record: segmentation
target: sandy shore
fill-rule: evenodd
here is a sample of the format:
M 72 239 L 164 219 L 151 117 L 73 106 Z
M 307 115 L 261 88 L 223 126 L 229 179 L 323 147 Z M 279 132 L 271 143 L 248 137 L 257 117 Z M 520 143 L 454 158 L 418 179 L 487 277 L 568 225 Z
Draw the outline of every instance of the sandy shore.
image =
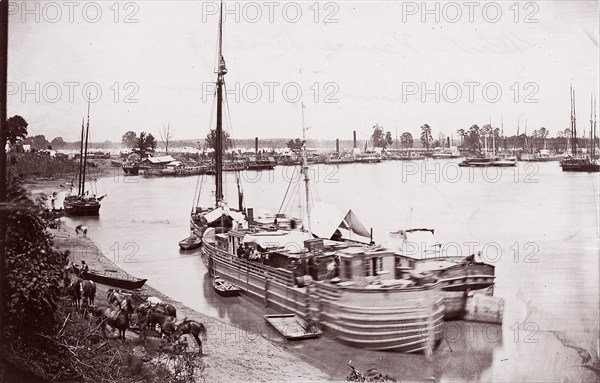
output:
M 292 355 L 267 339 L 245 332 L 217 319 L 209 317 L 193 310 L 165 295 L 146 284 L 141 293 L 158 297 L 176 307 L 178 319 L 188 318 L 204 323 L 208 330 L 208 335 L 203 344 L 204 381 L 211 382 L 306 382 L 329 381 L 327 374 Z M 117 274 L 126 275 L 128 274 L 103 255 L 95 243 L 88 238 L 77 237 L 73 229 L 63 224 L 61 230 L 51 230 L 56 248 L 70 251 L 71 261 L 80 264 L 84 259 L 91 269 L 102 270 L 117 270 Z M 109 287 L 98 284 L 97 297 L 99 301 L 104 301 Z M 140 342 L 136 334 L 128 332 L 128 342 Z M 196 347 L 195 341 L 190 337 L 187 344 Z

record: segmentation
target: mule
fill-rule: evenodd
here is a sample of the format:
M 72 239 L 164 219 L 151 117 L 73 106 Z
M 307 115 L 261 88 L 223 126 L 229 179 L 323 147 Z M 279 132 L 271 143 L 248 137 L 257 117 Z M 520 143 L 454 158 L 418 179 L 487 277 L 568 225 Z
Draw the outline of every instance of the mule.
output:
M 175 322 L 176 318 L 159 313 L 153 308 L 149 308 L 143 317 L 143 321 L 140 325 L 141 329 L 140 336 L 144 341 L 145 337 L 145 329 L 149 323 L 154 322 L 159 324 L 161 328 L 160 336 L 165 335 L 169 341 L 171 337 L 175 332 L 177 328 Z
M 101 326 L 102 330 L 102 334 L 106 337 L 106 324 L 110 325 L 110 326 L 119 330 L 119 334 L 118 338 L 125 342 L 125 333 L 129 326 L 129 321 L 126 315 L 121 309 L 117 309 L 105 306 L 101 306 L 97 307 L 91 306 L 91 311 L 93 316 L 96 317 L 98 322 Z
M 80 309 L 81 305 L 81 282 L 80 280 L 76 280 L 72 282 L 71 282 L 67 289 L 68 293 L 71 298 L 71 306 L 73 306 L 74 305 L 76 309 Z
M 129 323 L 131 315 L 134 311 L 131 301 L 128 296 L 120 292 L 118 292 L 112 289 L 109 289 L 107 295 L 107 300 L 110 305 L 116 305 L 125 315 Z
M 193 336 L 197 343 L 199 348 L 199 354 L 202 355 L 203 353 L 202 342 L 199 337 L 200 334 L 202 334 L 203 338 L 206 338 L 206 327 L 202 323 L 192 320 L 184 320 L 181 324 L 177 325 L 175 333 L 176 336 L 179 337 L 184 334 L 189 334 Z
M 94 282 L 90 280 L 83 280 L 81 283 L 82 297 L 83 301 L 86 306 L 93 306 L 95 302 L 96 286 Z

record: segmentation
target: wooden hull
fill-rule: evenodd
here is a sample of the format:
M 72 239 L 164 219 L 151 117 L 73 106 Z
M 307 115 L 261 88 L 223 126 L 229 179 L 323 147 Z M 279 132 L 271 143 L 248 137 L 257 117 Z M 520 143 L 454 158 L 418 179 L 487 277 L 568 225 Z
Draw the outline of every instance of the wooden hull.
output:
M 191 239 L 191 236 L 180 241 L 179 242 L 179 246 L 181 250 L 191 250 L 196 249 L 200 247 L 202 243 L 202 241 L 198 238 Z
M 212 284 L 215 291 L 220 295 L 226 297 L 238 296 L 241 292 L 241 290 L 229 282 L 224 280 L 219 277 L 215 277 Z
M 101 205 L 99 201 L 95 199 L 87 199 L 77 198 L 75 199 L 66 199 L 64 202 L 64 211 L 66 215 L 73 216 L 98 216 Z
M 136 290 L 142 288 L 147 281 L 147 279 L 131 278 L 130 279 L 126 278 L 112 277 L 107 275 L 103 275 L 93 271 L 81 271 L 77 266 L 71 265 L 72 269 L 74 273 L 82 278 L 106 285 L 122 289 L 131 290 Z
M 202 249 L 204 258 L 212 275 L 223 277 L 234 282 L 245 294 L 264 301 L 266 305 L 273 307 L 282 312 L 293 313 L 306 320 L 313 319 L 332 330 L 333 334 L 342 342 L 358 347 L 376 350 L 387 350 L 405 352 L 422 352 L 430 354 L 442 336 L 441 326 L 443 321 L 444 312 L 443 299 L 440 284 L 406 288 L 392 287 L 374 289 L 335 285 L 328 282 L 317 282 L 304 289 L 295 286 L 293 273 L 287 270 L 270 267 L 259 263 L 237 258 L 216 247 L 213 242 L 204 239 Z
M 441 271 L 437 276 L 441 282 L 445 308 L 444 315 L 444 319 L 462 319 L 465 313 L 465 306 L 468 292 L 480 292 L 486 295 L 492 295 L 495 278 L 495 270 L 494 266 L 483 263 L 467 264 L 457 265 Z

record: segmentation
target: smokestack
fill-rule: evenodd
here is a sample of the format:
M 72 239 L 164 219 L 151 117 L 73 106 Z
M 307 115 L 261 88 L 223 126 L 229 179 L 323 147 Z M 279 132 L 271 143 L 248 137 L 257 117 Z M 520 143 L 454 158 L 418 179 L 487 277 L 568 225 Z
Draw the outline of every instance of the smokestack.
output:
M 255 154 L 258 155 L 258 137 L 255 137 Z
M 254 222 L 253 215 L 253 208 L 248 208 L 247 211 L 247 219 L 248 223 L 252 223 Z
M 339 143 L 339 139 L 336 139 L 336 153 L 339 153 L 340 152 Z
M 353 148 L 356 148 L 356 131 L 353 131 Z
M 449 149 L 450 147 L 450 137 L 447 137 L 447 143 Z

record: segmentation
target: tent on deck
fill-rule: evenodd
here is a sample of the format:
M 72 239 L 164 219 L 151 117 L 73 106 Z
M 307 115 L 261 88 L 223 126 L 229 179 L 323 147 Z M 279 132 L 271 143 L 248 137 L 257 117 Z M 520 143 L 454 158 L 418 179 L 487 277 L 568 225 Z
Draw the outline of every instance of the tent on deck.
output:
M 370 233 L 352 210 L 348 210 L 344 215 L 337 206 L 324 203 L 317 203 L 313 208 L 311 212 L 311 231 L 317 237 L 327 239 L 332 239 L 338 230 L 339 230 L 342 239 L 354 240 L 359 242 L 370 243 Z M 304 227 L 308 228 L 307 222 L 304 222 Z

